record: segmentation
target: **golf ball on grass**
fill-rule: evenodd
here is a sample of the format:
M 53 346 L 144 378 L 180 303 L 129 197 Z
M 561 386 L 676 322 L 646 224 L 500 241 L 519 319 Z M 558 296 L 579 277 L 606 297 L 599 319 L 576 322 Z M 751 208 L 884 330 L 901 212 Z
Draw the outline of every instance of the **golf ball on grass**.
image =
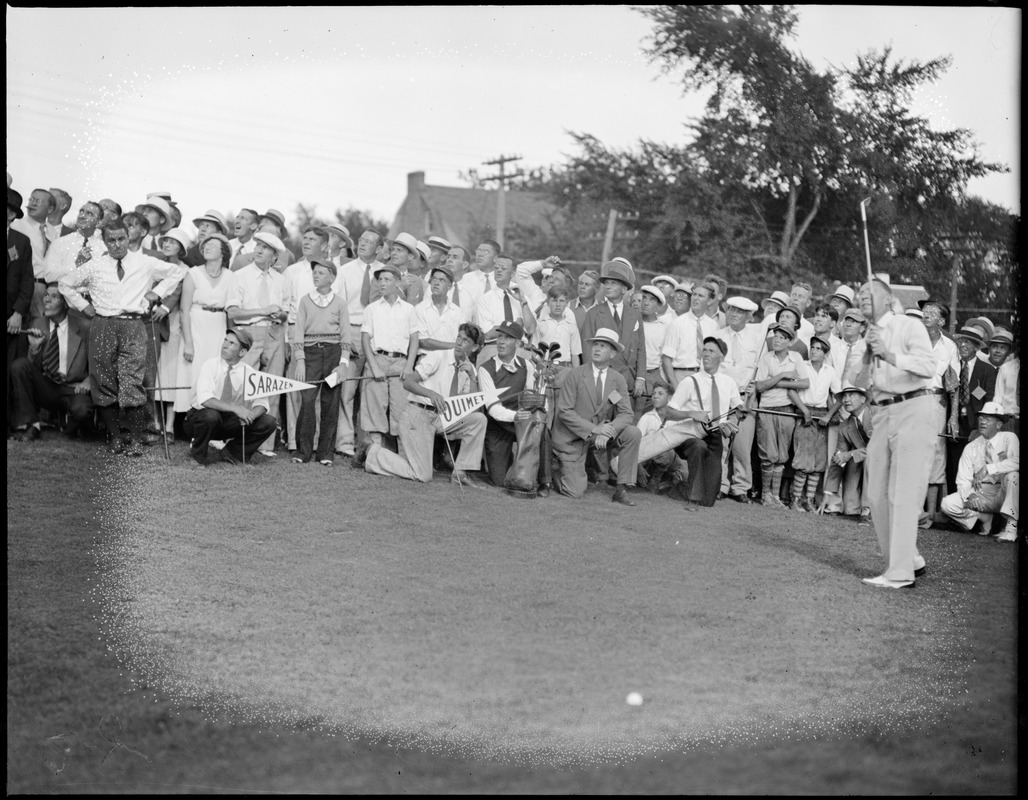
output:
M 631 706 L 641 706 L 643 703 L 643 698 L 641 694 L 637 692 L 632 692 L 627 695 L 626 699 L 626 703 Z

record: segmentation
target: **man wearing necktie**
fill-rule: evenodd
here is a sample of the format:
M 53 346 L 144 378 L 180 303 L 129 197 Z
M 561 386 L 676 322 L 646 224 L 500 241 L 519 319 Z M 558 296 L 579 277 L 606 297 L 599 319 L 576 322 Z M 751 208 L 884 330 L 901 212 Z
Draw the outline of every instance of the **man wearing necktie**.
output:
M 64 432 L 69 438 L 91 429 L 94 407 L 90 393 L 91 386 L 87 362 L 87 346 L 90 321 L 82 316 L 69 317 L 67 305 L 55 282 L 46 287 L 43 302 L 43 318 L 39 323 L 40 327 L 27 330 L 29 345 L 28 356 L 15 361 L 11 369 L 15 398 L 14 427 L 21 432 L 21 441 L 32 441 L 40 438 L 39 409 L 44 408 L 53 413 L 67 412 L 69 422 Z
M 1011 543 L 1016 541 L 1019 510 L 1019 441 L 1015 433 L 1000 430 L 1009 415 L 996 402 L 986 402 L 978 415 L 978 431 L 981 435 L 967 445 L 961 456 L 957 476 L 957 491 L 945 497 L 941 503 L 941 510 L 967 532 L 980 523 L 980 535 L 991 535 L 993 516 L 997 511 L 1005 518 L 1005 525 L 997 540 Z
M 535 332 L 535 319 L 527 309 L 527 304 L 516 288 L 511 286 L 515 270 L 514 257 L 505 253 L 501 253 L 494 259 L 493 288 L 484 292 L 478 302 L 476 310 L 476 324 L 483 330 L 486 344 L 478 358 L 480 367 L 496 355 L 495 341 L 499 327 L 516 323 L 530 336 Z
M 376 444 L 369 446 L 365 463 L 366 472 L 425 482 L 431 481 L 433 474 L 433 448 L 436 435 L 444 435 L 448 441 L 460 442 L 460 448 L 455 460 L 451 482 L 474 488 L 482 486 L 467 473 L 479 471 L 481 465 L 487 424 L 485 415 L 479 410 L 471 413 L 444 431 L 440 414 L 444 410 L 446 398 L 479 391 L 477 371 L 474 366 L 474 356 L 482 339 L 481 330 L 473 324 L 465 323 L 459 326 L 453 350 L 436 350 L 427 354 L 403 382 L 404 389 L 411 394 L 407 412 L 400 425 L 399 436 L 401 455 Z
M 552 436 L 552 449 L 560 464 L 560 472 L 554 483 L 560 493 L 573 498 L 582 497 L 587 487 L 586 458 L 590 449 L 600 450 L 609 458 L 617 457 L 617 479 L 612 501 L 627 506 L 636 506 L 627 489 L 636 482 L 641 434 L 633 424 L 634 413 L 629 398 L 629 387 L 623 375 L 613 368 L 613 358 L 625 350 L 613 328 L 600 328 L 588 341 L 591 353 L 591 363 L 572 369 L 566 374 L 558 396 Z
M 211 359 L 203 364 L 198 375 L 190 410 L 184 421 L 184 430 L 191 440 L 190 455 L 201 467 L 209 463 L 209 444 L 212 439 L 225 441 L 224 456 L 231 462 L 253 463 L 252 458 L 264 440 L 275 432 L 277 421 L 268 413 L 269 403 L 267 397 L 244 402 L 244 356 L 254 342 L 248 330 L 238 328 L 227 331 L 223 341 L 220 357 Z
M 147 233 L 142 242 L 143 248 L 160 252 L 159 238 L 161 237 L 164 226 L 169 223 L 171 216 L 171 208 L 167 201 L 158 196 L 152 196 L 147 199 L 145 203 L 136 206 L 136 212 L 142 214 L 148 225 Z
M 103 212 L 98 203 L 88 201 L 81 206 L 76 219 L 76 230 L 61 237 L 48 247 L 45 262 L 45 278 L 47 282 L 58 281 L 68 273 L 92 258 L 100 257 L 106 250 L 99 227 Z
M 679 457 L 688 464 L 688 478 L 683 488 L 685 510 L 694 511 L 697 506 L 712 507 L 717 499 L 721 482 L 721 465 L 724 440 L 738 433 L 738 419 L 743 415 L 743 403 L 735 381 L 720 370 L 728 346 L 717 337 L 706 337 L 702 345 L 701 372 L 688 376 L 681 381 L 665 411 L 665 419 L 673 424 L 664 428 L 664 443 L 671 443 Z M 651 436 L 640 449 L 640 458 L 647 459 L 661 444 L 661 438 Z
M 27 236 L 32 246 L 32 264 L 34 277 L 36 282 L 29 314 L 26 320 L 36 320 L 43 316 L 43 297 L 46 277 L 45 258 L 50 243 L 47 237 L 46 222 L 48 215 L 57 204 L 53 197 L 46 189 L 35 189 L 27 200 L 25 216 L 15 220 L 11 227 Z
M 105 255 L 91 259 L 59 281 L 59 288 L 69 304 L 93 320 L 90 330 L 88 353 L 92 395 L 107 428 L 113 452 L 134 456 L 142 455 L 138 445 L 142 442 L 147 425 L 144 385 L 147 348 L 150 344 L 149 327 L 154 308 L 175 290 L 187 271 L 182 265 L 163 261 L 139 252 L 130 252 L 128 229 L 120 217 L 104 229 Z M 86 289 L 91 297 L 88 301 L 81 294 Z
M 955 485 L 957 471 L 961 454 L 972 434 L 978 430 L 978 416 L 986 401 L 994 400 L 997 368 L 986 360 L 977 357 L 979 349 L 983 347 L 988 337 L 985 331 L 977 325 L 968 323 L 962 327 L 955 337 L 959 358 L 959 367 L 955 406 L 951 411 L 951 422 L 958 436 L 948 441 L 946 470 L 947 484 L 951 487 Z
M 873 430 L 871 409 L 867 405 L 867 390 L 845 382 L 841 388 L 840 399 L 849 416 L 840 424 L 834 446 L 828 451 L 832 454 L 824 483 L 825 502 L 829 504 L 841 497 L 841 512 L 854 517 L 859 515 L 862 522 L 870 522 L 870 509 L 866 476 L 867 464 L 867 446 Z
M 586 312 L 581 333 L 583 343 L 596 335 L 603 328 L 614 330 L 622 347 L 613 354 L 611 366 L 624 377 L 630 395 L 634 398 L 633 411 L 634 416 L 640 416 L 645 403 L 646 385 L 646 348 L 644 328 L 640 311 L 630 305 L 627 294 L 635 287 L 635 272 L 624 260 L 615 259 L 602 265 L 600 275 L 600 287 L 604 297 Z

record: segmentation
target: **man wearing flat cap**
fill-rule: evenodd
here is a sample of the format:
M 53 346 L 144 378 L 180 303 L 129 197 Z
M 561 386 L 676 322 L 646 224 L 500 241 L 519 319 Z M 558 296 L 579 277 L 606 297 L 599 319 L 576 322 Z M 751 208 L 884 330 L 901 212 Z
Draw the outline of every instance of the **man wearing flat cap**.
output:
M 636 481 L 641 433 L 632 423 L 634 414 L 628 395 L 629 388 L 624 376 L 613 367 L 614 356 L 625 349 L 614 329 L 600 328 L 589 338 L 588 347 L 591 353 L 591 363 L 573 369 L 567 373 L 558 395 L 551 447 L 560 464 L 560 474 L 556 478 L 556 487 L 560 493 L 573 498 L 581 497 L 587 488 L 586 459 L 588 451 L 593 448 L 604 452 L 608 458 L 618 457 L 616 487 L 611 501 L 628 506 L 636 505 L 627 490 Z
M 190 408 L 183 423 L 185 432 L 191 438 L 190 455 L 201 467 L 209 463 L 209 444 L 212 439 L 225 441 L 224 457 L 236 464 L 244 460 L 249 463 L 265 438 L 273 435 L 278 424 L 268 412 L 269 404 L 268 397 L 244 401 L 244 358 L 253 341 L 250 332 L 244 329 L 230 329 L 223 340 L 220 357 L 211 359 L 203 364 L 198 375 Z
M 998 511 L 1006 521 L 1003 531 L 996 537 L 999 541 L 1016 542 L 1019 511 L 1019 440 L 1015 434 L 1000 430 L 1008 415 L 996 402 L 986 402 L 978 414 L 978 430 L 980 436 L 968 444 L 961 456 L 956 481 L 957 491 L 942 499 L 941 510 L 967 532 L 980 523 L 982 535 L 990 535 L 994 513 Z
M 226 302 L 226 310 L 230 326 L 245 329 L 251 336 L 254 344 L 246 351 L 245 360 L 252 368 L 278 376 L 284 376 L 286 356 L 285 322 L 291 303 L 290 289 L 283 275 L 274 268 L 280 254 L 286 247 L 274 234 L 260 232 L 254 235 L 257 240 L 253 262 L 232 274 Z M 274 457 L 275 441 L 273 436 L 259 448 L 261 453 L 269 457 Z M 277 403 L 273 402 L 268 413 L 278 420 Z
M 989 338 L 984 328 L 977 325 L 965 324 L 955 336 L 959 357 L 956 393 L 956 402 L 950 413 L 951 428 L 956 431 L 956 438 L 949 441 L 947 453 L 947 485 L 954 486 L 961 452 L 970 438 L 978 429 L 978 414 L 985 403 L 994 398 L 997 368 L 986 360 L 978 358 L 979 351 Z
M 763 354 L 765 343 L 760 324 L 752 323 L 752 315 L 759 310 L 754 301 L 742 296 L 732 296 L 725 302 L 727 326 L 720 329 L 715 336 L 726 344 L 726 354 L 719 371 L 734 380 L 745 406 L 749 407 L 755 399 L 753 385 L 758 357 Z M 731 448 L 725 451 L 721 491 L 741 504 L 750 502 L 748 493 L 753 485 L 751 452 L 756 429 L 756 414 L 744 413 L 738 421 L 739 429 L 732 440 Z
M 429 295 L 415 309 L 415 317 L 419 339 L 419 349 L 422 354 L 436 350 L 451 350 L 455 345 L 457 333 L 462 321 L 462 310 L 450 300 L 450 293 L 454 283 L 453 271 L 443 263 L 432 268 L 429 274 Z
M 624 377 L 630 395 L 635 398 L 633 409 L 641 414 L 646 395 L 646 347 L 644 330 L 640 313 L 629 304 L 627 295 L 635 286 L 635 274 L 633 269 L 622 260 L 613 260 L 602 265 L 600 275 L 600 287 L 604 297 L 586 313 L 581 338 L 584 343 L 595 337 L 600 329 L 614 330 L 621 346 L 612 355 L 610 366 Z

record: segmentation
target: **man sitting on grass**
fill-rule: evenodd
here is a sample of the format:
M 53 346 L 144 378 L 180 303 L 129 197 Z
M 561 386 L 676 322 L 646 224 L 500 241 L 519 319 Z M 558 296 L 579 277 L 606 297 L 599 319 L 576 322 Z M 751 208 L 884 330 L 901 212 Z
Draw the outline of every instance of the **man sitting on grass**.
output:
M 184 419 L 184 430 L 191 439 L 190 454 L 201 466 L 207 466 L 209 444 L 212 439 L 225 441 L 224 455 L 227 460 L 237 464 L 244 456 L 243 442 L 245 430 L 245 457 L 249 462 L 264 440 L 277 430 L 276 419 L 269 414 L 267 397 L 243 402 L 244 378 L 243 357 L 253 343 L 252 335 L 245 329 L 234 329 L 227 332 L 222 345 L 220 358 L 211 359 L 204 363 L 198 375 L 192 407 Z

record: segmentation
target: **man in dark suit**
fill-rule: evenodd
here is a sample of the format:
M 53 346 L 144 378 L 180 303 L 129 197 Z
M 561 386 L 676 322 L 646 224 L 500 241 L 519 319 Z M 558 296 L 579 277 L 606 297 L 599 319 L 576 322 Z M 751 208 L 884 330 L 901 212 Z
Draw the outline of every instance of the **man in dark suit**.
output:
M 54 413 L 64 411 L 69 416 L 65 434 L 73 438 L 77 432 L 91 432 L 94 408 L 87 362 L 89 319 L 81 315 L 69 316 L 66 303 L 56 282 L 47 285 L 43 299 L 43 319 L 38 322 L 39 327 L 27 330 L 29 343 L 28 356 L 15 360 L 11 369 L 15 401 L 14 425 L 22 442 L 40 439 L 39 409 L 44 408 Z
M 22 331 L 27 319 L 35 285 L 30 241 L 25 235 L 11 228 L 13 221 L 24 216 L 21 194 L 8 187 L 7 222 L 7 357 L 5 380 L 9 424 L 11 415 L 11 367 L 13 362 L 25 352 L 27 345 Z
M 629 292 L 634 288 L 635 280 L 634 270 L 623 261 L 615 260 L 604 264 L 601 269 L 600 284 L 604 297 L 586 312 L 581 334 L 583 343 L 594 337 L 603 328 L 614 330 L 622 346 L 614 356 L 611 366 L 624 377 L 630 393 L 634 397 L 636 416 L 640 415 L 644 406 L 646 389 L 646 352 L 643 326 L 640 312 L 627 302 Z
M 614 329 L 602 328 L 587 340 L 591 348 L 591 363 L 573 369 L 567 373 L 558 397 L 552 436 L 552 448 L 561 465 L 560 475 L 555 482 L 559 493 L 575 498 L 583 496 L 587 485 L 585 464 L 588 451 L 594 447 L 610 456 L 618 455 L 617 484 L 612 500 L 627 506 L 635 505 L 627 490 L 636 480 L 641 432 L 632 423 L 634 414 L 628 398 L 628 385 L 623 375 L 614 368 L 614 356 L 625 354 L 625 346 L 620 343 Z
M 952 409 L 951 423 L 955 415 L 956 424 L 952 426 L 957 433 L 957 438 L 948 442 L 946 471 L 947 483 L 951 490 L 956 486 L 956 476 L 961 454 L 971 436 L 977 434 L 979 414 L 985 403 L 993 400 L 997 375 L 997 368 L 987 361 L 977 357 L 978 350 L 985 346 L 988 336 L 983 328 L 976 324 L 968 323 L 962 327 L 955 337 L 960 361 L 956 394 L 957 401 Z
M 863 522 L 870 522 L 870 507 L 864 477 L 868 442 L 873 431 L 871 410 L 867 403 L 867 390 L 846 382 L 840 392 L 843 406 L 850 415 L 839 426 L 836 450 L 832 453 L 825 483 L 825 500 L 821 508 L 821 514 L 831 503 L 830 495 L 841 495 L 843 514 L 855 516 L 859 514 Z

